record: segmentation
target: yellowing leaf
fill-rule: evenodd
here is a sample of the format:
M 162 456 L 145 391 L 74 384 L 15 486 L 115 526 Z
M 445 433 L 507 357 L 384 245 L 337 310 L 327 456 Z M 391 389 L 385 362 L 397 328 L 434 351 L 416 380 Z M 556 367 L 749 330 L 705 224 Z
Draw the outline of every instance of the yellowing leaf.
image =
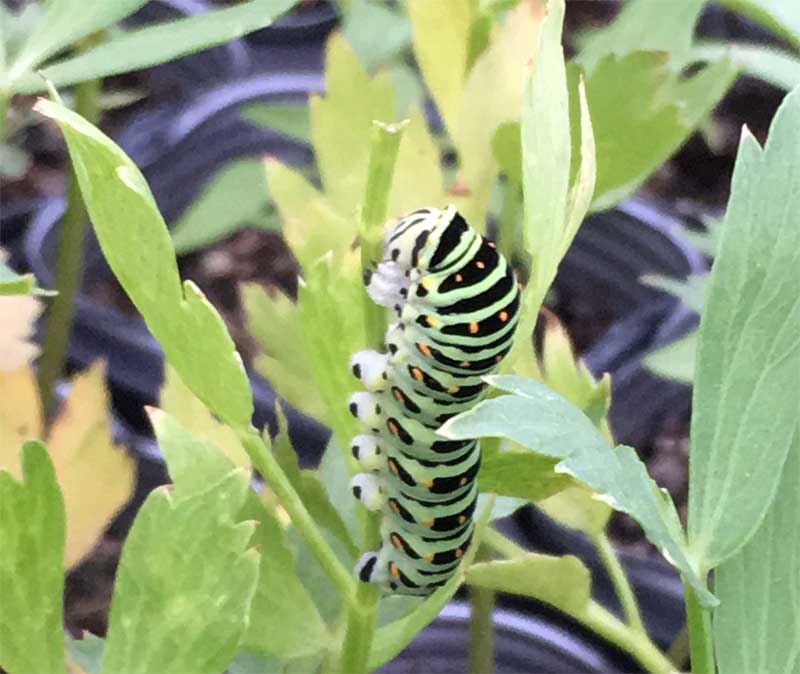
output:
M 130 498 L 134 482 L 134 464 L 121 448 L 113 445 L 108 420 L 109 397 L 105 387 L 105 367 L 101 364 L 95 364 L 86 372 L 75 378 L 72 392 L 63 405 L 54 423 L 48 439 L 48 446 L 64 496 L 67 519 L 67 538 L 65 561 L 67 567 L 74 565 L 92 548 L 112 517 Z
M 538 502 L 537 506 L 551 517 L 567 527 L 583 531 L 590 535 L 598 535 L 604 530 L 612 512 L 612 508 L 605 502 L 595 497 L 591 489 L 579 484 L 568 488 L 548 498 Z
M 42 310 L 41 304 L 35 297 L 28 295 L 0 295 L 0 362 L 0 372 L 9 372 L 31 362 L 38 355 L 39 349 L 31 340 L 34 324 Z
M 9 372 L 0 371 L 0 465 L 8 467 L 15 476 L 20 477 L 19 456 L 19 448 L 25 440 L 40 438 L 42 433 L 42 415 L 35 374 L 28 365 Z
M 236 467 L 250 467 L 250 461 L 235 431 L 229 426 L 223 424 L 213 417 L 206 406 L 199 400 L 183 382 L 173 367 L 167 366 L 165 370 L 165 381 L 161 391 L 160 405 L 163 410 L 171 415 L 192 431 L 193 436 L 201 440 L 206 441 L 220 448 Z

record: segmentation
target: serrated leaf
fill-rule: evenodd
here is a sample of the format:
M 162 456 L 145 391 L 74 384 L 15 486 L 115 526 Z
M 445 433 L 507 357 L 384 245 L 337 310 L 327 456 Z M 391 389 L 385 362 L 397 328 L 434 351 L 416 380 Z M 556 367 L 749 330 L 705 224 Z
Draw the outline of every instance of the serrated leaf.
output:
M 412 38 L 415 56 L 424 77 L 425 82 L 432 95 L 443 118 L 451 137 L 457 137 L 462 93 L 467 73 L 468 43 L 472 20 L 472 3 L 468 0 L 450 0 L 446 3 L 423 0 L 411 0 L 405 5 L 412 24 Z
M 40 351 L 33 339 L 36 320 L 42 312 L 42 306 L 36 298 L 26 294 L 17 294 L 6 296 L 0 294 L 0 323 L 3 327 L 0 331 L 0 373 L 13 371 L 31 363 Z
M 326 93 L 324 97 L 312 95 L 310 99 L 311 119 L 311 131 L 317 162 L 326 195 L 335 210 L 349 219 L 355 215 L 356 205 L 361 202 L 365 191 L 372 124 L 373 120 L 391 122 L 394 115 L 394 98 L 390 79 L 387 72 L 380 73 L 373 78 L 368 77 L 352 49 L 341 35 L 334 34 L 328 41 L 326 56 Z
M 247 549 L 253 530 L 253 522 L 236 522 L 249 488 L 246 476 L 237 469 L 206 489 L 183 497 L 171 495 L 167 489 L 160 488 L 151 493 L 140 510 L 126 541 L 117 573 L 105 650 L 103 671 L 108 674 L 128 672 L 205 672 L 217 674 L 230 663 L 245 635 L 250 608 L 258 578 L 258 554 Z
M 270 230 L 278 229 L 277 218 L 267 216 L 266 211 L 269 200 L 266 177 L 266 170 L 263 162 L 257 159 L 241 159 L 222 167 L 212 178 L 198 197 L 173 225 L 171 232 L 176 254 L 184 254 L 216 242 L 247 226 Z
M 720 599 L 720 606 L 714 612 L 713 621 L 715 648 L 721 674 L 740 672 L 796 672 L 800 662 L 800 519 L 800 431 L 795 431 L 793 444 L 783 469 L 777 493 L 759 528 L 747 544 L 720 566 L 715 572 L 715 589 Z
M 692 551 L 707 569 L 718 565 L 744 545 L 760 524 L 775 493 L 794 432 L 800 408 L 795 392 L 800 368 L 800 281 L 800 234 L 795 215 L 800 209 L 800 171 L 796 149 L 800 143 L 800 88 L 786 96 L 772 123 L 765 149 L 744 129 L 733 176 L 732 190 L 700 326 L 691 433 L 688 533 Z
M 40 442 L 32 441 L 24 444 L 21 451 L 23 482 L 18 482 L 6 469 L 0 469 L 0 553 L 0 666 L 8 672 L 66 672 L 63 624 L 63 556 L 66 532 L 64 503 L 46 447 Z
M 572 555 L 554 556 L 528 552 L 525 556 L 511 560 L 498 560 L 474 564 L 466 570 L 465 579 L 469 585 L 512 594 L 531 597 L 554 606 L 571 615 L 581 615 L 585 610 L 590 600 L 591 574 L 582 561 Z
M 59 87 L 90 79 L 100 78 L 146 68 L 227 42 L 269 25 L 274 19 L 295 4 L 296 0 L 250 0 L 234 6 L 172 20 L 121 33 L 106 43 L 45 68 L 45 76 Z M 75 0 L 71 3 L 50 3 L 67 5 L 66 25 L 72 28 L 76 14 L 87 15 L 84 0 Z M 40 78 L 29 76 L 17 88 L 31 94 L 44 88 Z M 144 5 L 143 0 L 126 0 L 127 4 Z M 122 6 L 120 2 L 98 4 L 98 6 Z M 134 11 L 130 8 L 123 16 Z M 98 30 L 104 26 L 97 26 L 94 30 Z
M 221 449 L 235 467 L 250 467 L 250 460 L 234 430 L 215 419 L 208 409 L 191 391 L 183 382 L 175 369 L 167 364 L 165 368 L 165 380 L 160 392 L 160 407 L 186 427 L 192 429 L 192 435 Z
M 506 437 L 542 455 L 563 459 L 555 469 L 573 476 L 603 496 L 614 508 L 630 515 L 641 524 L 647 536 L 683 574 L 696 590 L 703 604 L 709 606 L 716 604 L 716 600 L 697 573 L 687 548 L 674 505 L 668 495 L 657 487 L 648 475 L 645 467 L 632 448 L 623 446 L 613 449 L 603 435 L 579 409 L 544 385 L 534 380 L 513 376 L 494 376 L 487 379 L 495 386 L 511 393 L 481 402 L 473 409 L 446 422 L 438 432 L 446 437 L 456 439 L 479 437 Z
M 106 260 L 128 295 L 141 313 L 150 330 L 163 347 L 167 358 L 190 389 L 220 418 L 236 428 L 248 428 L 254 410 L 249 383 L 240 358 L 220 316 L 191 281 L 181 285 L 170 237 L 144 177 L 122 150 L 94 126 L 56 102 L 39 100 L 35 109 L 58 122 L 65 135 L 83 197 Z
M 287 535 L 277 520 L 258 498 L 251 490 L 247 495 L 244 507 L 235 519 L 250 519 L 258 523 L 251 545 L 261 550 L 258 581 L 249 614 L 249 624 L 243 645 L 260 655 L 273 654 L 280 657 L 299 657 L 313 654 L 324 648 L 329 638 L 325 627 L 311 598 L 301 584 L 296 572 L 294 555 L 288 545 Z M 182 498 L 203 492 L 207 487 L 228 473 L 234 466 L 230 458 L 216 445 L 192 435 L 177 419 L 160 410 L 150 409 L 150 417 L 176 487 L 176 491 Z
M 60 486 L 63 492 L 67 521 L 67 538 L 64 562 L 68 568 L 80 561 L 93 547 L 113 517 L 132 497 L 135 479 L 135 464 L 122 447 L 114 446 L 109 421 L 110 400 L 105 384 L 105 368 L 100 362 L 73 379 L 71 392 L 62 405 L 53 421 L 47 441 Z

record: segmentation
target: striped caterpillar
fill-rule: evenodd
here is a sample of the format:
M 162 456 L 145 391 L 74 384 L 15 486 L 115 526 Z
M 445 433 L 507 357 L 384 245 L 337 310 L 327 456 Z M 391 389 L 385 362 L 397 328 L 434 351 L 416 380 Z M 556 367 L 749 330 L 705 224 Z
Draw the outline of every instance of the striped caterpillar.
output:
M 470 227 L 452 204 L 444 210 L 424 208 L 403 217 L 385 236 L 383 259 L 369 278 L 367 292 L 377 304 L 391 308 L 398 317 L 386 333 L 387 352 L 361 351 L 350 357 L 351 370 L 368 391 L 355 393 L 350 399 L 350 412 L 361 421 L 365 431 L 353 439 L 350 449 L 365 471 L 353 477 L 352 492 L 368 509 L 383 512 L 381 549 L 364 554 L 355 568 L 360 581 L 377 583 L 387 592 L 425 596 L 452 577 L 471 541 L 474 525 L 472 517 L 478 497 L 476 477 L 481 462 L 478 440 L 448 441 L 435 433 L 444 421 L 472 407 L 485 394 L 483 376 L 493 372 L 511 347 L 518 319 L 519 289 L 511 267 L 493 244 Z

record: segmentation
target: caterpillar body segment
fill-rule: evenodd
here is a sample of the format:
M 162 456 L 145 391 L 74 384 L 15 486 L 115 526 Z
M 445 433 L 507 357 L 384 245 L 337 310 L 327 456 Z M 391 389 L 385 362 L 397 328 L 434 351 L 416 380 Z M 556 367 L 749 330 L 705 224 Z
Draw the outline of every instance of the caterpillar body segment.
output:
M 355 570 L 361 581 L 378 583 L 385 591 L 425 596 L 451 578 L 471 542 L 474 528 L 473 516 L 478 496 L 476 477 L 481 463 L 478 440 L 450 441 L 435 432 L 446 420 L 473 407 L 485 393 L 484 375 L 494 372 L 511 347 L 519 315 L 519 288 L 512 269 L 493 244 L 467 225 L 452 205 L 443 210 L 425 207 L 398 220 L 385 237 L 383 259 L 369 278 L 367 293 L 377 303 L 390 309 L 397 318 L 385 334 L 386 352 L 362 351 L 350 358 L 351 369 L 367 390 L 350 396 L 350 411 L 362 422 L 363 432 L 352 440 L 351 450 L 366 472 L 353 478 L 353 492 L 369 508 L 382 510 L 382 546 L 376 551 L 364 554 Z

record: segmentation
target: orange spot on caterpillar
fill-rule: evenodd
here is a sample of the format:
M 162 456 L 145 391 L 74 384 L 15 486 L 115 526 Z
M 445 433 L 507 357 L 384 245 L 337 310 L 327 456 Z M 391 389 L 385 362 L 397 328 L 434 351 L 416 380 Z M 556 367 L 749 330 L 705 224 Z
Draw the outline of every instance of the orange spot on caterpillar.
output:
M 483 269 L 485 268 L 485 264 L 483 261 L 479 260 L 475 262 L 477 269 Z
M 417 347 L 419 351 L 425 355 L 425 356 L 431 358 L 432 354 L 430 347 L 426 344 L 422 343 L 417 343 Z
M 434 557 L 433 554 L 429 554 L 424 556 L 425 562 L 426 560 L 429 564 L 430 563 L 432 562 Z
M 427 528 L 432 528 L 434 524 L 435 520 L 429 520 L 421 522 L 421 524 Z
M 463 368 L 467 368 L 469 367 L 471 363 L 468 361 L 462 361 L 459 365 L 459 367 Z
M 402 545 L 400 540 L 396 533 L 392 533 L 390 537 L 390 539 L 393 545 L 396 549 L 401 549 Z
M 463 280 L 463 276 L 459 273 L 458 272 L 455 276 L 455 280 L 457 283 L 461 283 Z
M 459 483 L 460 486 L 462 486 L 466 485 L 468 481 L 466 477 L 462 477 Z
M 476 322 L 471 322 L 469 326 L 469 333 L 472 334 L 477 334 L 479 331 L 479 324 Z
M 422 370 L 419 368 L 416 367 L 412 368 L 412 374 L 415 380 L 420 381 L 420 382 L 424 380 L 424 376 Z
M 460 388 L 459 386 L 455 385 L 451 386 L 447 389 L 447 392 L 451 394 L 455 394 L 459 392 Z
M 393 499 L 389 499 L 389 504 L 391 508 L 395 513 L 399 513 L 400 509 L 398 503 Z
M 496 243 L 492 241 L 489 241 L 488 244 L 488 246 L 494 249 L 496 249 Z
M 390 562 L 389 567 L 390 574 L 394 577 L 399 577 L 400 573 L 399 568 L 396 563 L 392 562 Z
M 508 320 L 509 316 L 508 312 L 503 310 L 498 315 L 499 318 L 501 322 L 505 322 Z
M 466 521 L 466 516 L 462 515 L 460 515 L 458 520 L 459 522 L 459 524 L 464 524 Z
M 456 558 L 461 558 L 463 554 L 463 552 L 461 548 L 457 548 L 454 554 Z
M 432 316 L 429 315 L 425 317 L 425 320 L 430 327 L 434 327 L 437 323 L 436 319 Z
M 389 429 L 392 434 L 397 435 L 398 433 L 398 427 L 396 423 L 392 420 L 390 419 L 387 423 L 387 425 Z
M 433 486 L 433 480 L 428 480 L 420 483 L 424 488 L 431 489 Z
M 394 388 L 393 391 L 394 396 L 398 401 L 403 402 L 404 400 L 404 396 L 402 392 L 398 388 Z
M 394 475 L 398 475 L 399 471 L 396 461 L 392 458 L 390 458 L 387 463 L 390 470 Z

